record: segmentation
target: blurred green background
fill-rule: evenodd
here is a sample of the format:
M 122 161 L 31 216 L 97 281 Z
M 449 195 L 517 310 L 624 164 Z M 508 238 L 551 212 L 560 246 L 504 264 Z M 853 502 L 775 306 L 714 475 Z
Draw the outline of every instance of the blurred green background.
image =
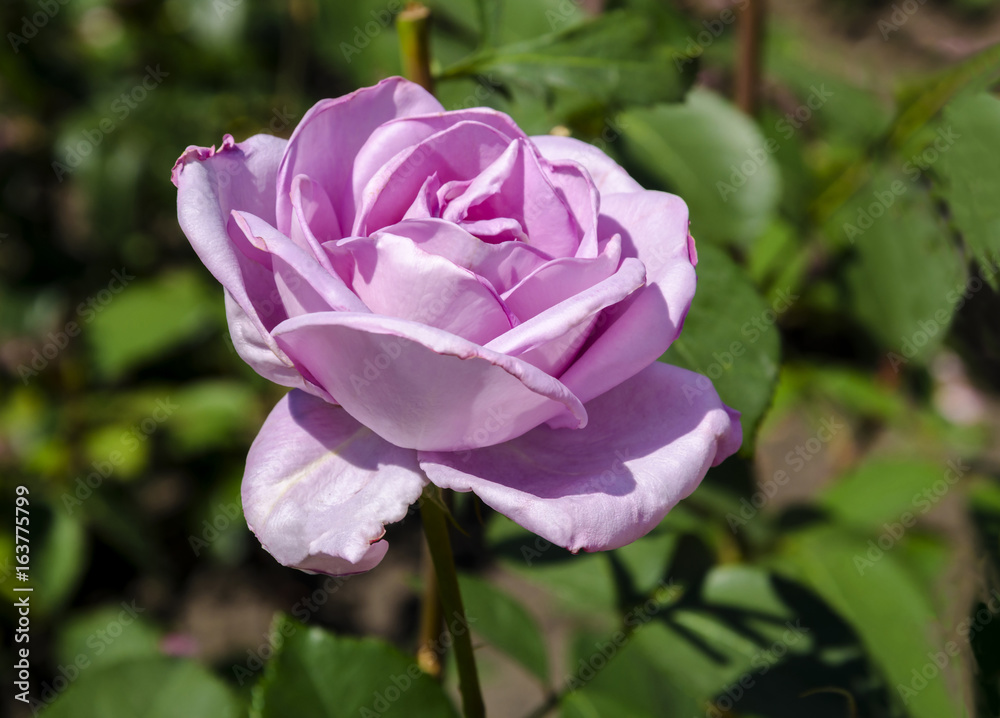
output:
M 752 119 L 731 103 L 745 1 L 440 0 L 432 3 L 438 95 L 448 108 L 487 105 L 509 112 L 528 133 L 568 132 L 607 151 L 647 187 L 675 191 L 688 202 L 700 259 L 698 292 L 682 336 L 663 359 L 710 375 L 726 402 L 743 411 L 744 449 L 718 469 L 647 538 L 616 552 L 573 557 L 460 496 L 456 543 L 491 716 L 651 716 L 996 716 L 1000 711 L 1000 484 L 1000 296 L 1000 97 L 1000 10 L 990 1 L 771 0 L 766 13 L 759 112 Z M 16 586 L 31 586 L 31 709 L 13 700 L 12 678 L 2 686 L 15 715 L 89 716 L 224 716 L 447 715 L 452 710 L 429 679 L 399 690 L 413 650 L 419 610 L 420 538 L 417 516 L 389 528 L 390 555 L 375 572 L 339 582 L 277 566 L 246 529 L 238 488 L 248 445 L 283 390 L 255 376 L 231 350 L 220 291 L 178 229 L 170 167 L 185 147 L 267 132 L 287 137 L 310 105 L 399 73 L 392 0 L 252 2 L 241 0 L 33 0 L 3 3 L 0 90 L 0 586 L 4 605 L 0 676 L 13 675 Z M 15 486 L 30 488 L 31 579 L 19 582 L 14 569 Z

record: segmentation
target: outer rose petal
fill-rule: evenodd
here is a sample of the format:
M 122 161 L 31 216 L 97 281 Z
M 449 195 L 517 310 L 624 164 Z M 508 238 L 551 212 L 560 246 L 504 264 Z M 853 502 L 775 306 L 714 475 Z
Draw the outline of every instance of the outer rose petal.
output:
M 554 430 L 543 426 L 507 443 L 462 454 L 420 451 L 420 465 L 434 485 L 459 491 L 472 491 L 487 504 L 529 530 L 574 552 L 614 549 L 636 540 L 654 528 L 671 508 L 695 489 L 711 465 L 716 465 L 739 448 L 742 438 L 737 412 L 727 408 L 713 391 L 685 392 L 683 388 L 693 386 L 700 375 L 659 362 L 586 405 L 591 422 L 582 430 Z
M 586 424 L 586 413 L 579 401 L 557 380 L 522 360 L 493 352 L 448 332 L 397 318 L 346 312 L 323 312 L 291 318 L 275 329 L 274 335 L 297 364 L 302 364 L 351 415 L 396 446 L 441 451 L 459 451 L 503 442 L 561 414 L 571 414 L 565 422 L 577 428 Z
M 228 324 L 234 349 L 241 358 L 261 376 L 279 385 L 302 389 L 331 403 L 335 403 L 329 393 L 305 378 L 290 359 L 269 334 L 262 334 L 229 292 L 225 290 L 225 304 Z
M 276 219 L 275 227 L 289 235 L 293 214 L 291 200 L 292 181 L 297 175 L 304 174 L 324 188 L 334 204 L 334 209 L 342 229 L 351 226 L 354 215 L 354 195 L 351 189 L 351 180 L 356 156 L 374 130 L 384 123 L 397 118 L 443 111 L 443 107 L 424 88 L 398 77 L 390 77 L 373 87 L 363 88 L 339 98 L 324 100 L 313 106 L 302 119 L 290 139 L 278 173 Z
M 189 147 L 175 165 L 172 177 L 178 188 L 178 216 L 181 227 L 201 260 L 226 290 L 227 316 L 235 350 L 259 374 L 281 385 L 301 388 L 320 396 L 330 396 L 303 378 L 268 331 L 286 316 L 270 270 L 255 262 L 268 256 L 240 236 L 242 247 L 230 236 L 227 226 L 239 230 L 230 213 L 235 210 L 245 210 L 273 223 L 274 217 L 273 202 L 278 165 L 288 142 L 269 135 L 258 135 L 236 145 L 228 135 L 219 151 Z
M 581 165 L 588 171 L 601 195 L 643 191 L 643 187 L 628 175 L 628 173 L 597 147 L 574 138 L 546 135 L 530 137 L 544 158 L 550 160 L 571 160 Z
M 677 196 L 662 192 L 644 190 L 633 194 L 618 194 L 602 197 L 599 231 L 603 237 L 618 233 L 622 236 L 622 255 L 637 257 L 646 267 L 647 286 L 628 299 L 605 311 L 601 328 L 592 336 L 591 344 L 570 368 L 560 377 L 585 403 L 639 372 L 662 356 L 680 332 L 695 292 L 696 277 L 688 242 L 688 211 L 684 202 Z
M 342 576 L 368 570 L 379 563 L 387 549 L 382 525 L 401 520 L 419 497 L 427 481 L 418 469 L 415 452 L 390 445 L 350 417 L 345 411 L 301 392 L 291 391 L 275 406 L 250 449 L 242 490 L 244 511 L 248 524 L 263 545 L 280 563 L 304 570 Z

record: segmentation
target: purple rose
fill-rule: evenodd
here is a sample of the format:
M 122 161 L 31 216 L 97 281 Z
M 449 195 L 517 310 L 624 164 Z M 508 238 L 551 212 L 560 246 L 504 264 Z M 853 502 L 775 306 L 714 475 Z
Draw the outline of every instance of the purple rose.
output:
M 506 114 L 482 108 L 448 112 L 425 90 L 398 77 L 313 106 L 288 141 L 261 134 L 237 144 L 227 135 L 220 149 L 188 147 L 173 169 L 180 225 L 204 264 L 223 285 L 232 340 L 241 357 L 262 376 L 293 389 L 271 412 L 249 452 L 242 493 L 247 522 L 265 547 L 283 564 L 315 572 L 346 574 L 372 569 L 385 555 L 384 524 L 401 520 L 429 480 L 442 488 L 474 492 L 490 506 L 550 541 L 574 551 L 618 548 L 644 535 L 698 485 L 708 468 L 736 451 L 742 440 L 738 417 L 697 374 L 656 361 L 678 335 L 695 290 L 695 250 L 684 202 L 671 194 L 645 190 L 601 151 L 580 141 L 556 136 L 527 137 Z

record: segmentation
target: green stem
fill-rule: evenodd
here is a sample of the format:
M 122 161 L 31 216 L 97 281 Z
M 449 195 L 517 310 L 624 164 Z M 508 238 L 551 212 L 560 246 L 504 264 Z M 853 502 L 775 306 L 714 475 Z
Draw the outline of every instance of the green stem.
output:
M 468 624 L 461 597 L 450 539 L 447 518 L 440 491 L 437 487 L 429 485 L 425 488 L 421 501 L 421 513 L 424 531 L 437 578 L 438 589 L 447 627 L 452 636 L 459 677 L 459 686 L 465 718 L 484 718 L 485 712 Z
M 421 3 L 411 2 L 397 17 L 397 29 L 404 76 L 433 93 L 433 81 L 430 70 L 429 25 L 430 10 Z

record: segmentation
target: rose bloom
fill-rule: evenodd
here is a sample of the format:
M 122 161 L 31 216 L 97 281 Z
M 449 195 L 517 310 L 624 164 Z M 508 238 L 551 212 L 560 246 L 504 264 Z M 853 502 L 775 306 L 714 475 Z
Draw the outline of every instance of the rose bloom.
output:
M 287 141 L 263 133 L 238 144 L 228 134 L 219 149 L 189 147 L 173 167 L 180 225 L 204 264 L 223 286 L 234 349 L 260 375 L 292 389 L 271 412 L 249 452 L 241 496 L 248 525 L 278 562 L 304 570 L 339 575 L 369 570 L 387 551 L 384 524 L 401 520 L 429 481 L 442 488 L 474 493 L 485 503 L 533 532 L 574 552 L 618 548 L 643 536 L 717 464 L 738 449 L 742 439 L 738 413 L 725 406 L 704 376 L 657 361 L 678 335 L 695 292 L 697 259 L 684 202 L 674 195 L 644 189 L 599 149 L 569 137 L 527 137 L 506 114 L 483 108 L 447 112 L 429 92 L 398 77 L 313 106 Z

